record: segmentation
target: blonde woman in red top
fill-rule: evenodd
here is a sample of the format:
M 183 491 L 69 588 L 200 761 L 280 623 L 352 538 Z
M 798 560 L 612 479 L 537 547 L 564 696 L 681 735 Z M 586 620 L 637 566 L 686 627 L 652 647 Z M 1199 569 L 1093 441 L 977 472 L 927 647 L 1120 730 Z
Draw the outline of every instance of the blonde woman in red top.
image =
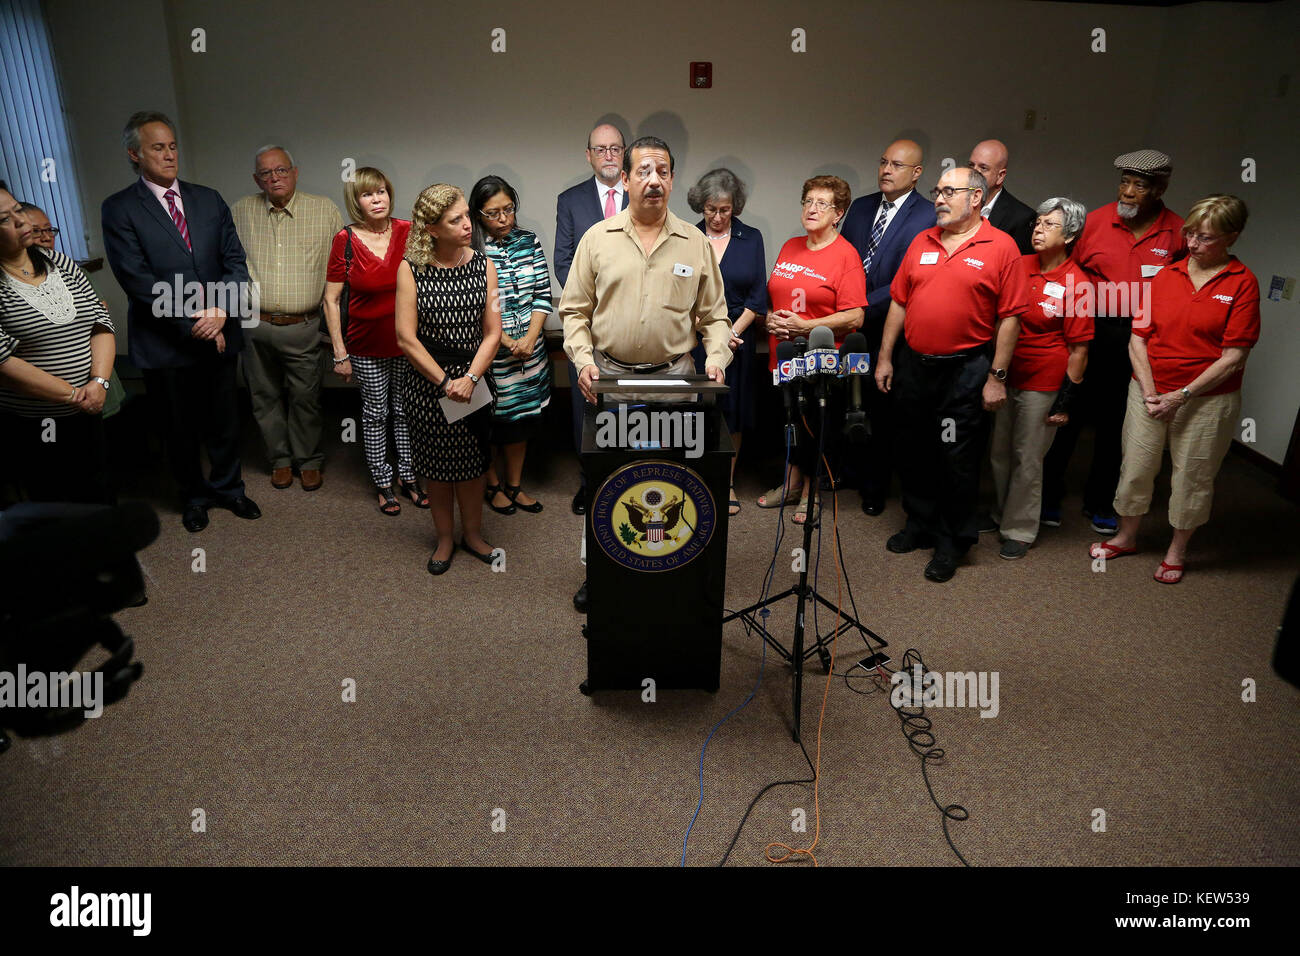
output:
M 395 327 L 395 297 L 397 270 L 402 261 L 411 225 L 410 221 L 392 218 L 393 188 L 385 174 L 374 167 L 360 167 L 344 188 L 344 201 L 353 223 L 335 236 L 328 264 L 324 308 L 334 356 L 334 371 L 349 382 L 354 374 L 359 381 L 362 401 L 362 435 L 367 464 L 378 495 L 379 511 L 388 516 L 399 515 L 401 508 L 393 487 L 393 469 L 388 460 L 388 422 L 392 422 L 400 495 L 419 508 L 430 507 L 412 465 L 410 437 L 403 402 L 403 382 L 411 367 L 397 342 Z M 340 301 L 345 280 L 349 290 L 347 335 L 341 329 Z M 352 247 L 351 261 L 346 260 L 349 233 Z
M 1163 449 L 1168 445 L 1173 466 L 1169 515 L 1173 538 L 1153 578 L 1160 583 L 1175 584 L 1183 578 L 1186 549 L 1194 530 L 1209 519 L 1214 481 L 1240 420 L 1242 380 L 1247 357 L 1260 335 L 1260 300 L 1258 279 L 1229 251 L 1244 228 L 1249 212 L 1237 196 L 1213 195 L 1192 206 L 1184 225 L 1188 258 L 1163 268 L 1151 281 L 1150 321 L 1134 320 L 1130 351 L 1134 370 L 1123 431 L 1123 460 L 1115 504 L 1120 530 L 1111 540 L 1091 545 L 1092 558 L 1111 558 L 1135 553 L 1141 517 L 1150 509 L 1154 479 L 1161 469 Z

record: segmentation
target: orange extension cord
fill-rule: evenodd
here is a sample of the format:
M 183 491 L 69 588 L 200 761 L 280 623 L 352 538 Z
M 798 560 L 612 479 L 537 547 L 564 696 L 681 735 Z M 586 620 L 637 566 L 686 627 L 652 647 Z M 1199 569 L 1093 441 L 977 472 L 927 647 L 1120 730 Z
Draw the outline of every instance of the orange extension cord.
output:
M 780 842 L 772 842 L 765 845 L 764 854 L 768 861 L 774 863 L 792 862 L 800 855 L 811 859 L 815 867 L 819 865 L 813 851 L 820 840 L 820 808 L 819 803 L 820 757 L 823 727 L 829 691 L 835 668 L 835 650 L 842 616 L 842 581 L 840 564 L 837 558 L 833 561 L 836 571 L 837 589 L 835 626 L 833 630 L 830 651 L 830 663 L 824 688 L 818 723 L 814 765 L 814 789 L 815 829 L 812 844 L 806 848 L 794 848 Z M 833 510 L 832 543 L 838 555 L 838 497 L 832 490 Z M 823 454 L 822 461 L 834 489 L 835 480 L 828 461 Z M 786 851 L 782 856 L 774 857 L 772 851 L 774 847 Z M 805 430 L 812 434 L 805 417 L 801 415 Z M 820 498 L 820 490 L 814 489 L 814 493 Z

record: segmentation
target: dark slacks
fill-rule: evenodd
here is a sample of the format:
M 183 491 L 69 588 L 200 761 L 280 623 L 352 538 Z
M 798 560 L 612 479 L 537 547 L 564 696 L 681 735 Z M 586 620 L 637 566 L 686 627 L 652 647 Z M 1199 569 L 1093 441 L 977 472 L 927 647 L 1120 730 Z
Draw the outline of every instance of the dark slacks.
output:
M 108 463 L 108 452 L 102 415 L 78 413 L 69 416 L 29 417 L 0 412 L 0 475 L 15 482 L 25 497 L 33 502 L 75 502 L 91 504 L 116 504 L 116 494 Z
M 1089 348 L 1088 364 L 1081 393 L 1072 404 L 1069 424 L 1059 428 L 1044 463 L 1043 506 L 1058 509 L 1065 493 L 1068 465 L 1081 431 L 1090 425 L 1095 429 L 1094 451 L 1084 490 L 1084 509 L 1092 513 L 1111 514 L 1120 472 L 1122 453 L 1122 431 L 1132 370 L 1128 349 L 1131 332 L 1131 319 L 1098 318 L 1095 323 L 1095 336 Z
M 142 370 L 148 393 L 156 407 L 163 426 L 170 467 L 185 505 L 203 505 L 244 496 L 239 451 L 239 427 L 235 369 L 236 364 L 234 355 L 180 368 Z M 210 466 L 208 479 L 203 478 L 200 458 L 201 448 L 206 450 Z
M 891 393 L 896 407 L 899 440 L 897 463 L 902 480 L 902 499 L 909 531 L 934 537 L 936 553 L 959 558 L 978 540 L 977 504 L 981 463 L 987 442 L 988 416 L 984 410 L 982 394 L 991 365 L 987 350 L 935 361 L 916 354 L 901 339 L 894 353 L 894 379 Z
M 897 412 L 892 397 L 879 391 L 872 376 L 864 376 L 860 383 L 862 407 L 870 427 L 870 434 L 864 443 L 844 442 L 845 484 L 857 488 L 864 501 L 882 502 L 888 497 L 895 465 L 897 434 L 896 418 Z M 872 352 L 871 367 L 874 375 L 878 353 Z M 851 397 L 846 388 L 844 398 L 846 411 L 850 404 Z

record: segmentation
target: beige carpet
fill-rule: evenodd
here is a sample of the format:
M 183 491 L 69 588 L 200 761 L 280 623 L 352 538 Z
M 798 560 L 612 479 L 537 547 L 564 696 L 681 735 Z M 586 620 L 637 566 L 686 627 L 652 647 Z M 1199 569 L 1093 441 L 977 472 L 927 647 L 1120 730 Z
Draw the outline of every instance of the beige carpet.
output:
M 161 497 L 162 537 L 141 556 L 150 580 L 150 604 L 118 615 L 146 669 L 128 698 L 69 735 L 18 741 L 0 760 L 0 862 L 11 864 L 677 864 L 698 795 L 699 749 L 713 724 L 746 697 L 757 676 L 762 646 L 735 624 L 724 635 L 722 686 L 718 693 L 661 691 L 655 704 L 630 691 L 581 697 L 585 650 L 570 597 L 583 578 L 576 552 L 582 522 L 568 510 L 576 470 L 569 456 L 539 456 L 528 486 L 547 505 L 543 515 L 487 516 L 486 536 L 507 551 L 505 574 L 461 556 L 441 579 L 425 573 L 433 532 L 429 514 L 408 506 L 397 520 L 380 516 L 367 496 L 359 446 L 333 446 L 322 491 L 272 490 L 251 447 L 245 473 L 265 516 L 251 524 L 219 510 L 203 534 L 187 535 L 171 502 Z M 896 498 L 878 519 L 862 515 L 855 495 L 842 497 L 841 534 L 859 611 L 897 658 L 914 645 L 935 670 L 999 672 L 999 715 L 986 720 L 974 709 L 930 709 L 945 761 L 930 771 L 939 799 L 969 808 L 970 821 L 951 824 L 954 842 L 973 865 L 1300 864 L 1294 809 L 1300 801 L 1300 693 L 1271 673 L 1274 630 L 1299 567 L 1300 512 L 1273 492 L 1271 479 L 1231 455 L 1221 477 L 1212 523 L 1197 534 L 1184 583 L 1165 587 L 1150 579 L 1168 533 L 1163 512 L 1144 524 L 1146 554 L 1112 562 L 1104 574 L 1091 572 L 1085 549 L 1094 537 L 1069 498 L 1063 528 L 1047 529 L 1024 561 L 999 561 L 994 536 L 986 536 L 950 584 L 923 580 L 924 554 L 890 555 L 883 542 L 902 522 Z M 956 864 L 887 697 L 856 695 L 837 677 L 831 682 L 821 736 L 821 864 Z M 689 864 L 717 864 L 753 794 L 767 782 L 807 775 L 789 733 L 790 671 L 771 654 L 757 698 L 714 736 L 705 763 L 705 802 L 689 842 Z M 774 538 L 776 515 L 752 504 L 776 476 L 772 465 L 741 470 L 742 512 L 732 525 L 726 594 L 732 608 L 757 599 Z M 763 866 L 763 844 L 776 840 L 807 847 L 814 827 L 813 790 L 801 785 L 769 792 L 746 825 L 730 863 Z M 804 727 L 812 753 L 825 677 L 815 664 L 806 675 Z M 856 636 L 837 648 L 839 674 L 866 653 Z M 793 524 L 777 564 L 776 588 L 789 586 Z M 772 628 L 789 635 L 792 604 L 774 614 Z M 807 811 L 808 834 L 791 833 L 793 810 Z M 834 600 L 835 579 L 825 561 L 820 587 Z M 207 572 L 192 572 L 192 548 L 204 548 Z M 356 680 L 356 703 L 341 701 L 343 680 Z M 1241 701 L 1244 679 L 1257 682 L 1257 702 Z M 204 810 L 207 832 L 192 831 L 195 809 Z M 1105 810 L 1105 832 L 1093 831 L 1094 809 Z

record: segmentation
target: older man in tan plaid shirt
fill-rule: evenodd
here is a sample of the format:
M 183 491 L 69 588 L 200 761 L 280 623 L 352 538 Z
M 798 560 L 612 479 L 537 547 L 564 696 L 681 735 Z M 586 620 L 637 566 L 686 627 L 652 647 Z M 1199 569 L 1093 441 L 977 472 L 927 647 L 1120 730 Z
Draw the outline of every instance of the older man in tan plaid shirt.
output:
M 286 488 L 292 484 L 293 467 L 297 465 L 304 490 L 315 491 L 322 483 L 320 390 L 323 376 L 318 321 L 326 274 L 326 266 L 333 238 L 344 226 L 337 206 L 325 197 L 295 191 L 298 171 L 286 149 L 268 145 L 256 153 L 254 179 L 262 192 L 241 199 L 231 208 L 235 226 L 246 252 L 250 277 L 260 285 L 260 323 L 251 330 L 243 359 L 255 418 L 267 446 L 274 488 Z

